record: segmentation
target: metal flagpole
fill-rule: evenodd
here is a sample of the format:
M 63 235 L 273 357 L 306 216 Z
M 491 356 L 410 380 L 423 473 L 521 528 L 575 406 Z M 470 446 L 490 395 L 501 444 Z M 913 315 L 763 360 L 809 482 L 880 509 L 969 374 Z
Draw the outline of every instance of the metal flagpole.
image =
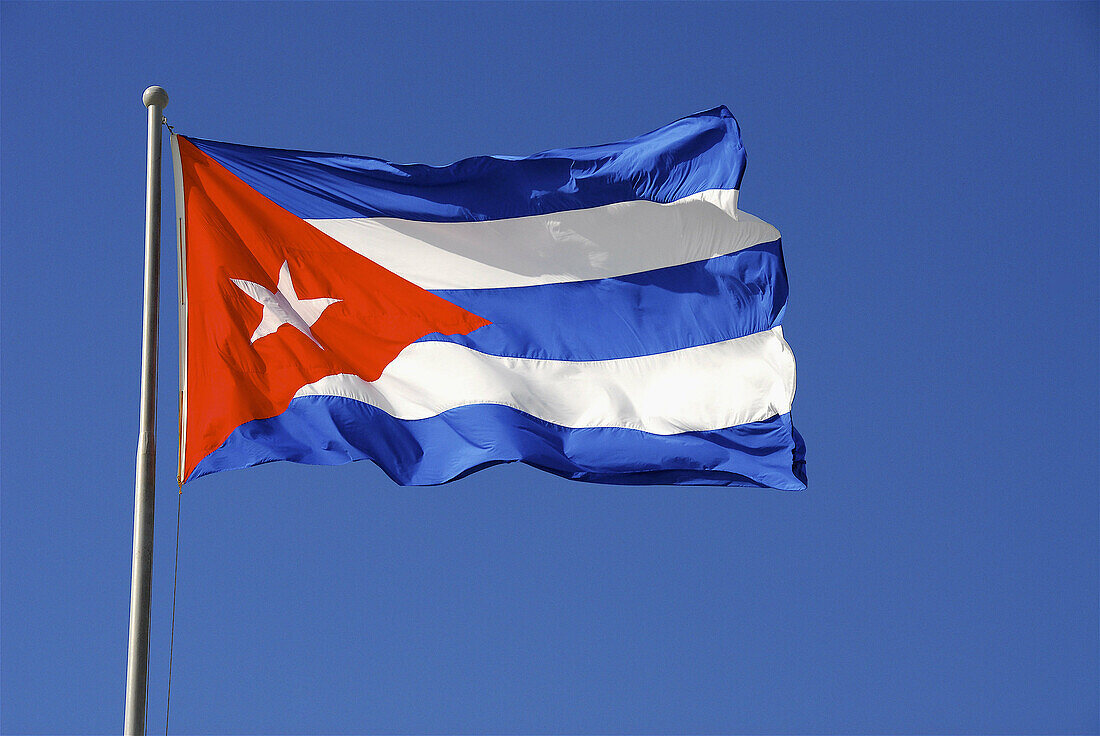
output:
M 149 86 L 141 98 L 148 110 L 146 221 L 140 416 L 137 456 L 131 591 L 124 733 L 128 736 L 144 735 L 146 714 L 154 509 L 156 392 L 161 214 L 161 126 L 168 97 L 164 89 L 158 86 Z

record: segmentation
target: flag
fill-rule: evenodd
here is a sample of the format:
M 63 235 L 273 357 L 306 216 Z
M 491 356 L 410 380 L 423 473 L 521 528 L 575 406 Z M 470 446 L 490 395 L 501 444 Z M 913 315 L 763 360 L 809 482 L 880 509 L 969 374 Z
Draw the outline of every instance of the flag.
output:
M 618 484 L 712 484 L 804 489 L 804 446 L 790 419 L 796 368 L 781 325 L 788 292 L 778 230 L 736 207 L 746 159 L 737 122 L 723 106 L 623 142 L 538 153 L 527 157 L 482 156 L 439 167 L 347 155 L 261 148 L 173 135 L 181 262 L 181 483 L 215 472 L 280 460 L 330 465 L 368 458 L 400 484 L 440 484 L 496 464 L 519 461 L 569 479 Z

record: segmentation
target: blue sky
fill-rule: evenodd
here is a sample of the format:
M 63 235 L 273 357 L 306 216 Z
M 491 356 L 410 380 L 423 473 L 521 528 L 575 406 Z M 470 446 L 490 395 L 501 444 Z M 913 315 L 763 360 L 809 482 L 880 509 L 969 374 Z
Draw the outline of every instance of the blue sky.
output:
M 0 371 L 0 729 L 5 733 L 108 733 L 122 729 L 140 337 L 145 131 L 141 91 L 155 82 L 169 91 L 168 119 L 183 134 L 257 145 L 348 152 L 438 164 L 483 153 L 514 154 L 621 139 L 723 103 L 739 118 L 749 157 L 740 205 L 781 228 L 792 291 L 784 326 L 800 370 L 793 416 L 808 445 L 808 492 L 713 488 L 621 487 L 571 483 L 522 466 L 500 466 L 439 488 L 398 488 L 369 462 L 333 468 L 277 464 L 199 479 L 183 493 L 170 731 L 177 733 L 693 732 L 698 733 L 1094 733 L 1100 730 L 1100 505 L 1098 497 L 1098 7 L 1097 3 L 153 4 L 0 4 Z M 175 524 L 176 342 L 174 235 L 164 232 L 158 487 L 149 714 L 150 731 L 164 729 Z

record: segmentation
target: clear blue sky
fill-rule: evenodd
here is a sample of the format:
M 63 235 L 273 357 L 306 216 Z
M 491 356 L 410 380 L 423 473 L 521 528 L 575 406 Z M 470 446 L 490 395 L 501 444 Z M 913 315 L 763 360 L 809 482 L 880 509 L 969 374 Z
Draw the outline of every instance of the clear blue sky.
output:
M 573 484 L 522 466 L 500 466 L 440 488 L 398 488 L 369 462 L 333 468 L 278 464 L 199 479 L 183 493 L 172 710 L 173 733 L 717 732 L 740 733 L 1094 733 L 1100 730 L 1100 506 L 1098 502 L 1098 4 L 873 4 L 4 4 L 0 5 L 2 452 L 0 459 L 0 729 L 5 733 L 106 733 L 122 729 L 140 338 L 146 85 L 169 90 L 168 117 L 180 133 L 250 144 L 350 152 L 439 164 L 479 153 L 514 154 L 621 139 L 723 103 L 739 118 L 749 155 L 741 205 L 782 230 L 792 291 L 784 327 L 799 364 L 794 420 L 808 442 L 808 492 Z M 175 522 L 176 340 L 174 233 L 166 225 L 149 726 L 164 729 Z

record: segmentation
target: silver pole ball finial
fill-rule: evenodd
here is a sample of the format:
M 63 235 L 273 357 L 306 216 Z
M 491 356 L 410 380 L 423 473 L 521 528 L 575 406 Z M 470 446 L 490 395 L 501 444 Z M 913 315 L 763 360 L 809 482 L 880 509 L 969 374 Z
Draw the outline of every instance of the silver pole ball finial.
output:
M 166 92 L 162 87 L 154 85 L 147 88 L 144 92 L 142 98 L 146 107 L 156 106 L 162 109 L 166 107 L 168 103 L 168 96 Z

